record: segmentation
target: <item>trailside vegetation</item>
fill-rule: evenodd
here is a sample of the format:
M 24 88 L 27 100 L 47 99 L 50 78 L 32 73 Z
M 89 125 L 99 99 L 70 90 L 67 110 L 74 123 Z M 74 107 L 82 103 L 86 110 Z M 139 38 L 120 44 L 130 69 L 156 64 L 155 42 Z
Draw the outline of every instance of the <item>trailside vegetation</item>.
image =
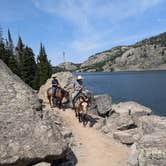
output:
M 45 50 L 44 46 L 41 42 L 40 47 L 39 53 L 37 57 L 36 59 L 32 48 L 24 44 L 21 38 L 21 36 L 18 36 L 18 41 L 16 47 L 14 45 L 11 35 L 10 30 L 8 30 L 8 34 L 6 39 L 3 38 L 3 32 L 1 28 L 0 29 L 0 59 L 4 61 L 11 70 L 16 74 L 26 83 L 34 89 L 38 90 L 42 84 L 44 84 L 47 79 L 51 77 L 52 71 L 52 67 Z

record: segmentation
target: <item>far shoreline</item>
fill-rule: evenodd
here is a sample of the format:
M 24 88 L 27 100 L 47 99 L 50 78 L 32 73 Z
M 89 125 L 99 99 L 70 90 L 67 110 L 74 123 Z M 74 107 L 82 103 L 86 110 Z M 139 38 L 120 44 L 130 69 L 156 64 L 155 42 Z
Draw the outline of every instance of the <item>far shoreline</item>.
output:
M 76 73 L 135 73 L 142 72 L 140 73 L 149 72 L 166 72 L 166 69 L 155 69 L 151 70 L 152 69 L 148 70 L 124 70 L 110 71 L 92 71 L 94 72 L 88 71 L 82 71 L 82 72 L 80 71 L 76 72 L 78 71 L 68 71 L 68 72 L 72 72 L 73 74 Z M 67 72 L 67 71 L 68 70 L 64 71 L 62 72 Z

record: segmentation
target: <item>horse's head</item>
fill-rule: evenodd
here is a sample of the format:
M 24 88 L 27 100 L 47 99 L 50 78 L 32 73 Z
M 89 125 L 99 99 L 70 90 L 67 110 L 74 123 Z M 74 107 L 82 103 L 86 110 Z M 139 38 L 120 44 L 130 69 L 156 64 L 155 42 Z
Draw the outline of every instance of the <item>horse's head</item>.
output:
M 89 100 L 88 96 L 86 96 L 81 93 L 80 94 L 78 97 L 81 102 L 85 102 L 88 103 L 89 101 Z
M 90 106 L 93 101 L 94 97 L 91 91 L 86 90 L 85 93 L 86 91 L 86 95 L 82 93 L 80 93 L 80 98 L 81 96 L 82 100 L 88 103 L 88 106 Z
M 80 103 L 79 102 L 79 107 L 80 107 L 83 114 L 86 114 L 88 110 L 88 108 L 89 102 L 88 97 L 82 94 L 81 93 L 78 97 L 78 99 Z

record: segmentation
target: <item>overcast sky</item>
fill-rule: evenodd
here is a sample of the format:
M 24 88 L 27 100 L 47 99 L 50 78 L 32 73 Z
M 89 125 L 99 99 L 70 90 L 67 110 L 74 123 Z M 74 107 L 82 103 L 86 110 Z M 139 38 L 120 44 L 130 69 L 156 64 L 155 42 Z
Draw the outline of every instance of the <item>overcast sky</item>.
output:
M 63 62 L 62 52 L 66 51 L 66 61 L 71 61 L 76 63 L 84 61 L 91 55 L 111 48 L 115 46 L 132 44 L 140 40 L 166 31 L 166 0 L 0 0 L 0 25 L 4 32 L 4 38 L 6 35 L 7 29 L 10 29 L 15 45 L 19 34 L 20 34 L 24 43 L 30 46 L 37 55 L 41 41 L 45 46 L 47 54 L 53 65 Z

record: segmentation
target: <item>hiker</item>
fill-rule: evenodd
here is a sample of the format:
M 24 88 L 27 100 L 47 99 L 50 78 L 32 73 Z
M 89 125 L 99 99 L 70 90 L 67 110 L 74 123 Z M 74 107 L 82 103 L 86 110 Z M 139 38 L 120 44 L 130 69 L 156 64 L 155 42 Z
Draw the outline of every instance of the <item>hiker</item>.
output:
M 52 83 L 52 97 L 55 97 L 56 96 L 56 92 L 57 88 L 60 88 L 60 85 L 58 81 L 56 76 L 51 77 L 53 78 Z
M 72 103 L 74 107 L 74 103 L 76 100 L 77 96 L 81 93 L 86 96 L 86 91 L 84 90 L 83 83 L 83 78 L 80 74 L 79 77 L 78 75 L 75 81 L 73 86 L 74 90 L 74 92 L 72 96 Z
M 69 102 L 70 101 L 70 97 L 69 92 L 65 90 L 62 88 L 61 87 L 58 81 L 56 76 L 51 77 L 53 78 L 52 83 L 52 87 L 48 88 L 47 91 L 47 97 L 49 101 L 50 106 L 53 107 L 57 106 L 61 109 L 62 107 L 62 100 L 65 99 L 65 102 L 63 104 L 65 104 Z

